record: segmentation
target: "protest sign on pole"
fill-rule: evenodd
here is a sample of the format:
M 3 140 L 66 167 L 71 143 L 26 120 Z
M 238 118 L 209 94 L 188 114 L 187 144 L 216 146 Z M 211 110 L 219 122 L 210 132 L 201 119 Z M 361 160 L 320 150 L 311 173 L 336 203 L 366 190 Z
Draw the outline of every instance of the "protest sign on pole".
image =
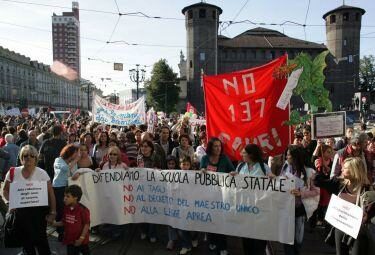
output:
M 312 123 L 311 127 L 312 131 L 312 139 L 318 139 L 336 137 L 344 137 L 346 129 L 346 111 L 338 111 L 340 112 L 318 113 L 312 115 Z
M 124 126 L 131 125 L 138 125 L 146 123 L 145 102 L 145 98 L 144 96 L 140 98 L 136 101 L 132 103 L 124 105 L 119 105 L 113 104 L 106 100 L 96 95 L 95 94 L 93 102 L 93 107 L 92 111 L 94 122 L 110 125 Z
M 224 74 L 213 76 L 204 76 L 204 85 L 206 112 L 207 128 L 207 133 L 208 137 L 218 137 L 223 141 L 226 154 L 233 160 L 241 160 L 240 153 L 243 147 L 250 143 L 254 143 L 259 145 L 267 155 L 273 156 L 283 153 L 288 145 L 289 131 L 289 127 L 283 124 L 289 119 L 289 109 L 281 109 L 276 106 L 286 84 L 287 80 L 283 78 L 279 79 L 273 76 L 274 70 L 279 67 L 286 64 L 287 57 L 283 56 L 265 65 L 250 69 Z
M 9 209 L 28 207 L 44 206 L 48 206 L 48 199 L 47 182 L 30 181 L 28 182 L 12 182 L 10 185 L 10 189 L 9 196 L 10 194 L 9 205 Z
M 284 243 L 294 243 L 294 197 L 289 191 L 295 186 L 291 180 L 283 178 L 258 177 L 243 175 L 233 176 L 221 173 L 203 173 L 199 171 L 167 170 L 159 170 L 140 168 L 136 168 L 128 170 L 117 169 L 85 174 L 75 181 L 70 180 L 70 184 L 79 184 L 84 192 L 80 202 L 90 209 L 91 221 L 92 226 L 105 223 L 114 224 L 140 223 L 144 222 L 168 225 L 180 229 L 215 233 L 266 240 L 278 241 Z
M 155 116 L 157 121 L 157 117 L 153 107 L 151 107 L 147 113 L 147 132 L 154 134 L 152 133 L 154 133 L 155 121 Z
M 344 200 L 333 194 L 332 194 L 330 202 L 326 213 L 325 220 L 331 224 L 334 227 L 340 230 L 356 239 L 357 237 L 362 223 L 363 211 L 360 207 L 356 205 Z

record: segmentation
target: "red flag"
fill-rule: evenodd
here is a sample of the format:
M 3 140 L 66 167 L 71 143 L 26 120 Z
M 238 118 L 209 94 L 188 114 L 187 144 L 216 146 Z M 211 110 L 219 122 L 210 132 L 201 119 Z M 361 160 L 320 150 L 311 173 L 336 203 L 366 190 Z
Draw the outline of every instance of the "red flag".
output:
M 254 143 L 260 145 L 266 155 L 277 155 L 283 153 L 288 145 L 289 137 L 289 126 L 283 125 L 283 122 L 289 119 L 289 109 L 284 110 L 277 108 L 276 105 L 282 93 L 287 81 L 286 79 L 276 79 L 273 75 L 275 68 L 286 64 L 287 56 L 283 56 L 265 65 L 258 67 L 230 73 L 213 76 L 204 76 L 204 85 L 207 128 L 207 133 L 208 137 L 217 137 L 224 142 L 224 152 L 233 160 L 241 160 L 240 153 L 243 147 L 250 143 Z
M 193 106 L 192 106 L 190 102 L 187 102 L 186 111 L 187 112 L 189 113 L 196 114 L 197 112 L 196 108 Z

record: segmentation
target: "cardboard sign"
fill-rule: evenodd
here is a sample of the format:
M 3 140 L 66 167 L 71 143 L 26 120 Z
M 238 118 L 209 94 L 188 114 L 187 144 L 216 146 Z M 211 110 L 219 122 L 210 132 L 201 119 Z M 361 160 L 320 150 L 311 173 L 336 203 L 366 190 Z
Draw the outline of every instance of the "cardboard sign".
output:
M 346 111 L 341 111 L 339 112 L 334 112 L 324 113 L 312 114 L 312 139 L 318 139 L 336 137 L 341 137 L 345 136 L 346 124 Z
M 294 242 L 295 202 L 294 196 L 289 193 L 294 186 L 291 180 L 279 177 L 272 179 L 265 177 L 257 177 L 245 175 L 232 176 L 224 173 L 176 170 L 159 170 L 140 168 L 135 168 L 128 170 L 107 170 L 99 172 L 83 174 L 76 182 L 70 180 L 70 184 L 77 184 L 81 186 L 83 191 L 81 202 L 90 209 L 91 221 L 92 226 L 108 223 L 115 224 L 140 223 L 144 222 L 168 225 L 183 230 L 208 232 L 266 240 L 277 241 L 290 244 Z
M 356 205 L 346 201 L 333 194 L 332 194 L 330 202 L 326 213 L 325 220 L 331 224 L 331 225 L 349 235 L 356 239 L 357 237 L 362 223 L 363 211 L 360 207 Z
M 10 183 L 10 191 L 9 196 L 10 194 L 9 207 L 10 209 L 27 207 L 48 206 L 48 199 L 47 182 L 28 181 L 30 182 L 14 182 Z

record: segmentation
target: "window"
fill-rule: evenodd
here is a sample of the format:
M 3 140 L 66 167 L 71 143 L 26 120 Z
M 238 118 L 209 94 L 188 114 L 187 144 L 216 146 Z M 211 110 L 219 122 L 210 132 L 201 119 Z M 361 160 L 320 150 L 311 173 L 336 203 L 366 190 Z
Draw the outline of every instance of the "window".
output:
M 330 23 L 333 24 L 331 23 L 336 23 L 336 15 L 331 15 L 330 18 Z
M 356 21 L 359 21 L 360 19 L 360 13 L 356 13 L 355 18 Z
M 200 61 L 205 61 L 205 54 L 206 53 L 202 52 L 200 54 Z
M 199 18 L 206 18 L 206 9 L 200 9 L 199 12 Z
M 257 58 L 257 54 L 256 50 L 252 50 L 252 58 L 255 59 Z
M 264 50 L 262 50 L 262 58 L 265 59 L 266 59 L 266 51 Z
M 271 51 L 270 53 L 270 57 L 271 59 L 275 59 L 276 53 L 275 55 L 275 51 Z
M 212 12 L 212 16 L 215 21 L 216 19 L 216 10 L 213 10 Z
M 191 59 L 189 63 L 190 68 L 193 68 L 193 64 Z
M 190 10 L 188 12 L 188 19 L 192 19 L 193 17 L 193 12 L 194 11 Z
M 343 16 L 343 20 L 345 21 L 349 21 L 349 13 L 344 13 Z
M 346 37 L 343 41 L 343 45 L 346 46 L 347 46 L 347 42 Z

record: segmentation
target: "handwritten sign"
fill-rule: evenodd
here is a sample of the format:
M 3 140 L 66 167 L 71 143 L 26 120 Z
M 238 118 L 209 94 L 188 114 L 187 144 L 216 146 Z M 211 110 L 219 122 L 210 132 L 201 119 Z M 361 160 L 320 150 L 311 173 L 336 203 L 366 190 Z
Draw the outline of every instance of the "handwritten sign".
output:
M 48 201 L 47 182 L 41 182 L 32 181 L 28 182 L 12 182 L 10 185 L 10 193 L 9 207 L 10 209 L 28 207 L 44 206 L 48 206 Z
M 240 152 L 248 144 L 253 143 L 259 145 L 266 155 L 272 156 L 282 154 L 285 150 L 289 142 L 289 127 L 283 123 L 290 118 L 288 109 L 281 110 L 276 105 L 286 85 L 287 79 L 276 79 L 273 75 L 274 70 L 279 67 L 286 64 L 286 56 L 282 56 L 262 66 L 230 73 L 213 76 L 203 76 L 205 97 L 207 128 L 207 133 L 208 137 L 217 137 L 223 142 L 225 153 L 233 160 L 239 160 L 242 158 Z
M 358 206 L 342 199 L 333 194 L 330 201 L 326 214 L 325 219 L 328 222 L 333 226 L 356 239 L 358 235 L 361 226 L 363 214 L 363 210 Z
M 324 113 L 312 114 L 312 138 L 317 139 L 335 137 L 340 137 L 345 136 L 346 124 L 346 114 L 345 110 L 340 112 L 334 112 Z
M 278 241 L 284 243 L 294 243 L 294 198 L 289 192 L 294 186 L 290 180 L 283 178 L 274 178 L 246 176 L 233 176 L 221 173 L 202 173 L 198 171 L 168 170 L 158 170 L 139 168 L 129 170 L 108 170 L 95 173 L 85 174 L 75 181 L 69 181 L 81 186 L 83 190 L 82 203 L 90 209 L 92 226 L 105 223 L 116 224 L 139 223 L 144 222 L 168 225 L 180 229 L 208 232 L 267 240 Z
M 146 119 L 145 106 L 145 98 L 144 96 L 139 99 L 133 103 L 124 105 L 119 105 L 113 104 L 102 98 L 96 95 L 94 96 L 93 106 L 92 113 L 94 117 L 94 122 L 110 125 L 124 126 L 131 125 L 137 125 L 144 124 Z

